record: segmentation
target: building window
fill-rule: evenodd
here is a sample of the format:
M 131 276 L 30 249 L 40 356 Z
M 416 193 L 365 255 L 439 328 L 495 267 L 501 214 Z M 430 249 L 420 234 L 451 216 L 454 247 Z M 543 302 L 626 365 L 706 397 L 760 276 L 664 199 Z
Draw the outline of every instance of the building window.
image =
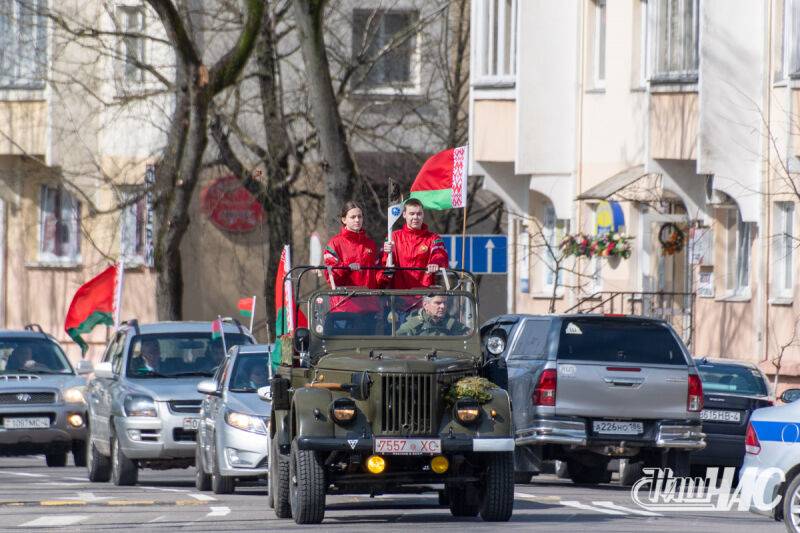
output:
M 419 35 L 415 28 L 419 15 L 417 11 L 353 10 L 353 56 L 356 63 L 366 62 L 358 70 L 353 80 L 356 88 L 370 91 L 416 89 L 419 84 L 419 58 L 418 47 Z
M 753 223 L 742 221 L 739 209 L 734 206 L 725 210 L 724 218 L 726 239 L 726 291 L 731 295 L 744 295 L 748 293 L 750 286 L 750 271 Z
M 780 0 L 775 4 L 776 14 L 776 26 L 779 30 L 777 34 L 775 69 L 775 80 L 780 81 L 789 78 L 800 77 L 800 0 Z
M 117 22 L 118 30 L 121 34 L 119 40 L 119 74 L 122 81 L 128 84 L 142 83 L 144 71 L 140 68 L 145 62 L 144 51 L 144 8 L 140 6 L 119 6 L 117 10 Z
M 40 9 L 45 5 L 45 0 L 0 0 L 0 89 L 43 89 L 45 80 L 47 61 L 46 53 L 47 49 L 46 20 Z
M 41 186 L 40 239 L 40 261 L 68 262 L 73 263 L 79 261 L 80 255 L 80 219 L 81 203 L 71 194 L 62 187 Z
M 516 49 L 517 33 L 516 12 L 517 4 L 516 0 L 477 0 L 475 4 L 476 8 L 475 17 L 476 27 L 475 62 L 474 67 L 478 84 L 493 84 L 510 85 L 514 83 L 516 68 Z
M 542 252 L 543 278 L 543 291 L 549 293 L 555 288 L 557 289 L 563 287 L 563 264 L 561 261 L 560 243 L 568 231 L 568 220 L 557 219 L 554 207 L 548 203 L 544 208 L 543 224 L 541 228 L 542 236 L 545 246 Z
M 638 19 L 635 23 L 639 26 L 635 31 L 638 36 L 639 47 L 637 53 L 634 57 L 634 64 L 638 64 L 638 72 L 633 80 L 636 87 L 646 87 L 648 74 L 648 57 L 649 43 L 648 18 L 648 5 L 647 0 L 639 0 L 638 5 L 639 12 Z
M 697 82 L 699 56 L 698 49 L 699 17 L 699 0 L 654 0 L 655 14 L 655 33 L 653 41 L 653 68 L 652 81 Z
M 146 199 L 142 194 L 132 191 L 122 193 L 122 200 L 125 205 L 121 211 L 120 232 L 121 253 L 125 263 L 131 264 L 144 263 L 146 240 Z
M 776 297 L 792 297 L 793 289 L 794 257 L 793 253 L 796 242 L 794 235 L 794 202 L 776 202 L 774 213 L 774 240 L 773 248 L 774 258 L 773 263 L 775 268 L 774 272 L 773 285 Z
M 601 88 L 605 86 L 606 66 L 606 0 L 595 0 L 594 5 L 593 56 L 593 80 L 595 88 Z

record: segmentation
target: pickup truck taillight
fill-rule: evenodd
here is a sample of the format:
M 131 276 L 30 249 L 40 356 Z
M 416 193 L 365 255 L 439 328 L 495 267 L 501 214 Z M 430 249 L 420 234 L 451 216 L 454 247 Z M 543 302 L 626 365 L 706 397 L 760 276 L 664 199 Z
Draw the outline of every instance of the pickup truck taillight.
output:
M 687 409 L 690 412 L 700 412 L 703 408 L 703 395 L 702 384 L 699 376 L 690 374 L 688 377 L 688 386 Z
M 556 402 L 557 376 L 555 369 L 545 369 L 540 375 L 536 386 L 532 394 L 532 401 L 534 405 L 549 406 L 555 406 Z
M 756 433 L 751 423 L 749 422 L 746 430 L 745 447 L 746 453 L 754 455 L 758 455 L 761 450 L 760 443 Z

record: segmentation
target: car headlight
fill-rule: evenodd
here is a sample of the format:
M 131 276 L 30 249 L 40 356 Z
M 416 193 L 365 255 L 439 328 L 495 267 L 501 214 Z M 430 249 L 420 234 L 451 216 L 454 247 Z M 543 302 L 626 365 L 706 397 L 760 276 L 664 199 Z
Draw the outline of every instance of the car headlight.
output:
M 338 423 L 345 424 L 353 421 L 355 418 L 357 410 L 355 402 L 349 398 L 338 398 L 332 402 L 330 410 L 332 418 Z
M 142 395 L 128 395 L 124 401 L 124 409 L 126 416 L 149 417 L 157 417 L 157 411 L 155 402 L 151 397 Z
M 473 399 L 459 399 L 455 405 L 455 410 L 456 418 L 463 424 L 468 424 L 473 423 L 479 419 L 481 411 L 481 409 L 477 401 Z
M 497 335 L 493 335 L 488 338 L 486 344 L 487 350 L 493 355 L 500 355 L 505 349 L 505 341 L 502 337 Z
M 64 390 L 63 395 L 64 402 L 69 403 L 86 403 L 84 395 L 84 387 L 73 387 L 68 389 Z
M 258 417 L 234 411 L 226 411 L 225 416 L 225 421 L 234 428 L 259 434 L 266 435 L 266 428 L 262 419 Z

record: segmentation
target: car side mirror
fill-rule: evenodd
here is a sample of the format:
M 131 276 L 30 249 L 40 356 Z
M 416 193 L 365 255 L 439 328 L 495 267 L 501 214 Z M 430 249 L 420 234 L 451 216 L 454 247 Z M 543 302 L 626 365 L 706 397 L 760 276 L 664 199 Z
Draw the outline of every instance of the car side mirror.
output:
M 85 375 L 91 373 L 94 369 L 92 362 L 87 360 L 80 360 L 76 366 L 76 371 L 78 375 Z
M 112 365 L 113 364 L 109 361 L 98 363 L 94 368 L 94 373 L 97 378 L 114 379 L 115 375 L 113 371 Z
M 487 352 L 494 358 L 500 357 L 505 350 L 507 342 L 507 336 L 505 331 L 501 328 L 495 328 L 489 333 L 485 344 Z
M 799 399 L 800 399 L 800 388 L 793 388 L 785 390 L 781 395 L 780 400 L 785 403 L 791 403 Z
M 310 344 L 310 331 L 306 328 L 297 328 L 294 333 L 293 339 L 294 347 L 295 351 L 299 353 L 304 353 L 308 352 Z
M 198 382 L 197 387 L 197 391 L 202 394 L 218 396 L 219 395 L 216 382 L 212 379 L 205 379 Z
M 272 399 L 271 385 L 267 385 L 257 389 L 257 394 L 259 398 L 264 401 L 270 402 Z

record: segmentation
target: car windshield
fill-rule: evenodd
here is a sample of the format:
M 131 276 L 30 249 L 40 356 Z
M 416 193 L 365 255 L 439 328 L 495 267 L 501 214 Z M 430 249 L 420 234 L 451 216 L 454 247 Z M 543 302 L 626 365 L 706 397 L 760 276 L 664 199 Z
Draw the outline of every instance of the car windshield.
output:
M 225 356 L 222 338 L 212 339 L 210 329 L 208 333 L 173 333 L 138 335 L 132 339 L 127 365 L 126 376 L 143 378 L 154 377 L 212 376 Z M 227 333 L 225 337 L 225 347 L 252 343 L 247 335 Z
M 473 333 L 476 319 L 474 300 L 468 293 L 449 293 L 435 290 L 417 293 L 357 292 L 353 291 L 318 295 L 313 298 L 311 309 L 311 326 L 316 334 L 323 336 L 412 336 L 416 337 L 437 336 L 468 336 Z
M 50 340 L 42 338 L 5 338 L 0 341 L 0 375 L 25 374 L 69 374 L 73 373 L 64 353 L 56 343 Z
M 698 367 L 703 385 L 704 392 L 717 392 L 759 396 L 768 396 L 767 386 L 762 375 L 757 369 L 739 365 L 705 363 L 699 363 Z
M 561 327 L 557 358 L 562 359 L 584 361 L 597 361 L 610 363 L 680 365 L 684 367 L 688 364 L 680 345 L 676 338 L 665 324 L 656 322 L 604 317 L 605 318 L 565 318 Z
M 269 354 L 265 352 L 257 354 L 239 354 L 236 358 L 229 386 L 230 392 L 256 392 L 258 388 L 265 387 L 268 383 L 268 373 L 267 366 L 269 363 Z

